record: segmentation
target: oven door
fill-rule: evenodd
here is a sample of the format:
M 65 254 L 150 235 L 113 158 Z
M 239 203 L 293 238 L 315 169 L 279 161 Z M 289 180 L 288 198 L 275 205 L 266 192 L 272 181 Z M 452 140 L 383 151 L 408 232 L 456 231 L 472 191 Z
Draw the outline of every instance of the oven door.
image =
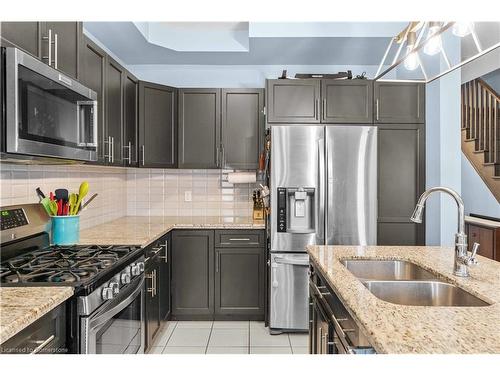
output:
M 99 309 L 90 316 L 81 318 L 81 352 L 84 354 L 131 354 L 144 352 L 144 336 L 145 332 L 144 319 L 144 296 L 143 292 L 144 282 L 143 276 L 133 281 L 124 291 L 120 291 L 118 296 L 102 305 Z
M 34 156 L 63 158 L 86 161 L 95 161 L 97 146 L 97 97 L 96 93 L 28 54 L 14 48 L 6 48 L 5 59 L 6 72 L 5 76 L 6 88 L 5 106 L 6 110 L 6 153 L 21 154 Z

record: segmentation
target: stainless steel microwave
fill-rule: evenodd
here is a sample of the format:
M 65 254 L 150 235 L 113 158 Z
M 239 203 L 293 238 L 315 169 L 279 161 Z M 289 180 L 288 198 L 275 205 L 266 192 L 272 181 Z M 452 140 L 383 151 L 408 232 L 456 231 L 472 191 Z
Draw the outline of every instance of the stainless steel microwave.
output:
M 2 78 L 3 82 L 2 105 L 4 110 L 3 129 L 2 160 L 9 157 L 31 159 L 39 157 L 44 158 L 55 158 L 82 161 L 97 161 L 97 93 L 17 48 L 4 48 L 2 52 Z

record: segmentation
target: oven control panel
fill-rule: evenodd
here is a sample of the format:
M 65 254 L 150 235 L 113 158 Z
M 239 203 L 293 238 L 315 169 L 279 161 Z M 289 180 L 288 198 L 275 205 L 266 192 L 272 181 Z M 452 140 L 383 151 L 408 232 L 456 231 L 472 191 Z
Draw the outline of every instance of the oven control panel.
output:
M 14 209 L 6 209 L 0 211 L 0 223 L 1 231 L 8 230 L 6 229 L 11 229 L 26 225 L 28 224 L 28 220 L 24 211 L 22 208 L 16 208 Z

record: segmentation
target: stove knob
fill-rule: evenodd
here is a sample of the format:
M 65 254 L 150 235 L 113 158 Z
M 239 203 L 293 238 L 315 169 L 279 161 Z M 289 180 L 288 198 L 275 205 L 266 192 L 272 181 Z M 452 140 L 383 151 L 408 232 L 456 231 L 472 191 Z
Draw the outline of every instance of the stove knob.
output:
M 139 267 L 137 264 L 133 264 L 131 267 L 131 270 L 132 276 L 138 276 L 140 274 Z
M 102 298 L 105 300 L 109 300 L 113 298 L 114 296 L 112 288 L 108 287 L 106 287 L 102 289 Z
M 145 268 L 144 262 L 138 262 L 137 265 L 139 269 L 139 273 L 143 272 Z
M 113 295 L 114 296 L 118 294 L 119 292 L 119 284 L 116 282 L 111 282 L 109 285 L 110 289 L 111 288 Z
M 127 272 L 123 272 L 120 277 L 122 285 L 123 284 L 129 284 L 131 280 L 130 274 Z

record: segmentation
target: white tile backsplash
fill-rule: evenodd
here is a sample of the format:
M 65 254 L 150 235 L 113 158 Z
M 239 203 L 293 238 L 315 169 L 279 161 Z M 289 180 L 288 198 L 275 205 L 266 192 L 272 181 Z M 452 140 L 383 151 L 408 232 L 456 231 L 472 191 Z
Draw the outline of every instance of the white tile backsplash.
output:
M 235 186 L 221 181 L 222 176 L 220 170 L 197 170 L 125 168 L 79 165 L 23 165 L 0 163 L 0 206 L 25 203 L 39 202 L 35 190 L 39 186 L 46 195 L 58 188 L 66 188 L 73 192 L 78 192 L 81 181 L 88 181 L 90 188 L 88 197 L 95 193 L 100 195 L 81 213 L 81 227 L 86 228 L 127 215 L 148 216 L 205 216 L 252 217 L 252 194 L 255 184 L 239 184 Z M 184 202 L 184 191 L 191 191 L 192 201 Z

